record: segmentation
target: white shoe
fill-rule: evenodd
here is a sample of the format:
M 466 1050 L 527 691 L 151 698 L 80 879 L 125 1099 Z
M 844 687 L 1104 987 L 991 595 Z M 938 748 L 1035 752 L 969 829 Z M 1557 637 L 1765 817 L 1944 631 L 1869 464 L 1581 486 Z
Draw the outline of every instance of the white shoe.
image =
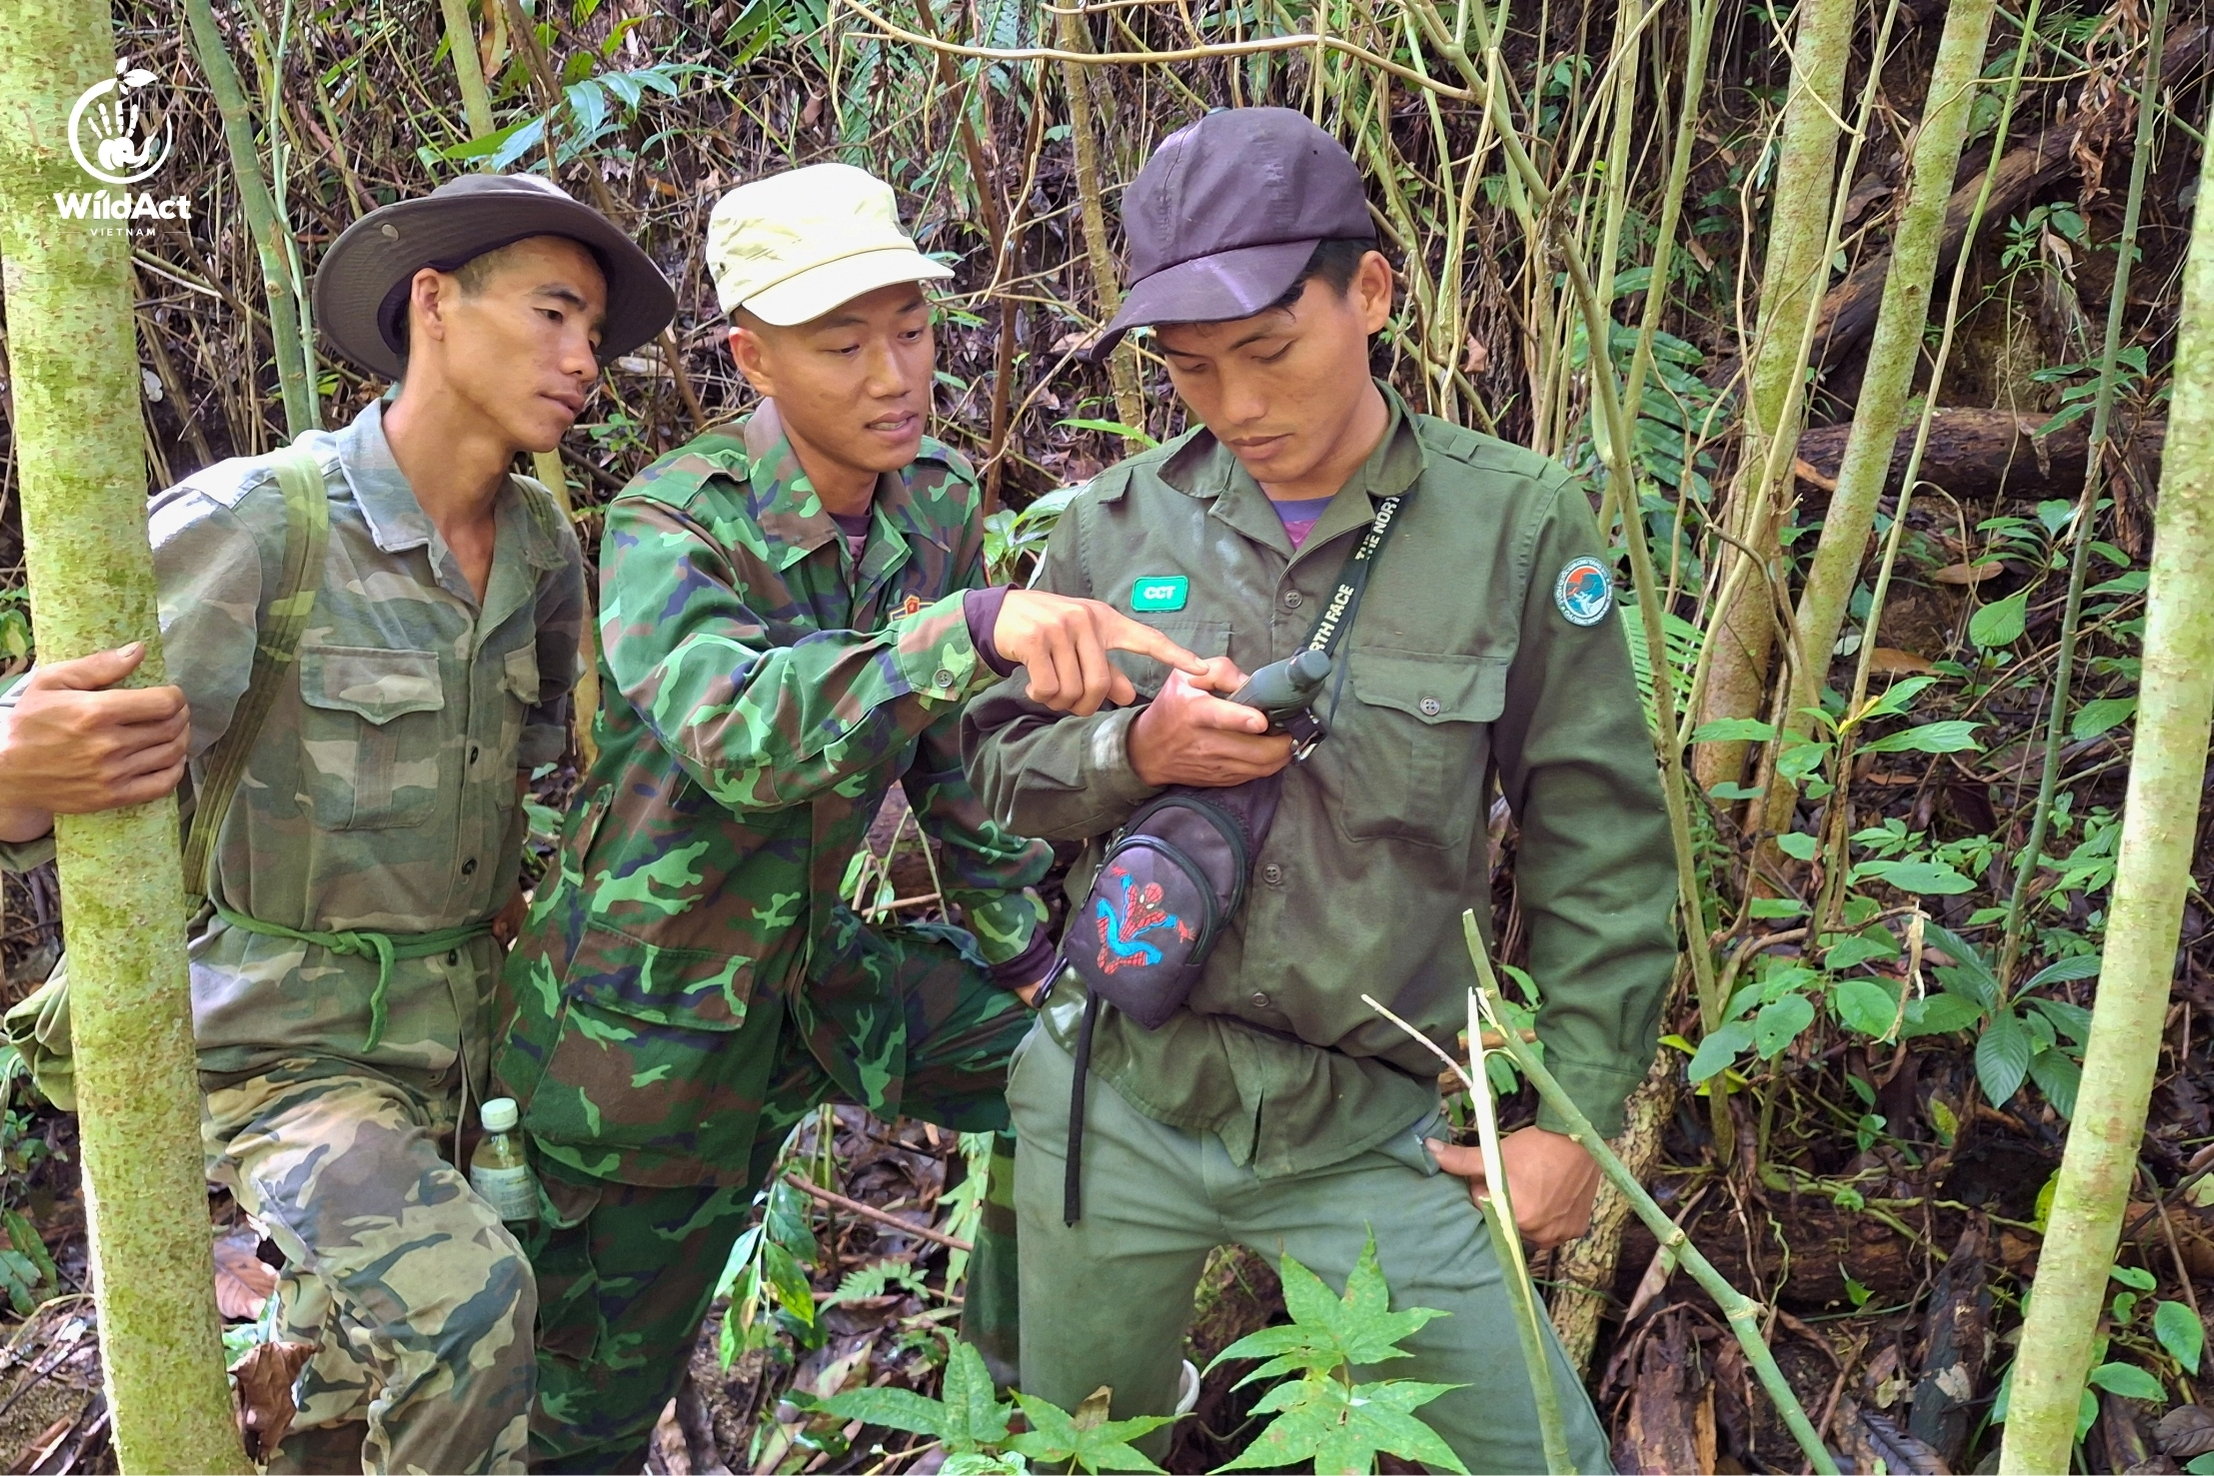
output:
M 1183 1360 L 1181 1368 L 1179 1394 L 1173 1413 L 1177 1418 L 1195 1411 L 1201 1392 L 1201 1381 L 1199 1372 L 1191 1361 Z

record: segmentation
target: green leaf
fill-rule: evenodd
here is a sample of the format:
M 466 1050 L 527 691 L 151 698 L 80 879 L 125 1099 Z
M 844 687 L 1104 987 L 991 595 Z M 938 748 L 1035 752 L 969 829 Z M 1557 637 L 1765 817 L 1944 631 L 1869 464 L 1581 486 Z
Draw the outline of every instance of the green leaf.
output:
M 2026 609 L 2029 591 L 2025 590 L 1983 606 L 1974 613 L 1969 624 L 1969 638 L 1977 647 L 1988 650 L 2010 645 L 2023 635 L 2026 623 Z
M 2152 1273 L 2139 1267 L 2117 1265 L 2110 1267 L 2110 1279 L 2138 1291 L 2149 1292 L 2156 1288 L 2157 1282 Z
M 1031 1468 L 1024 1456 L 1017 1452 L 1011 1451 L 996 1455 L 979 1452 L 962 1452 L 949 1455 L 939 1470 L 940 1476 L 1027 1476 Z
M 2033 1055 L 2029 1069 L 2030 1076 L 2062 1119 L 2072 1119 L 2081 1081 L 2081 1068 L 2075 1061 L 2056 1049 L 2040 1048 Z
M 2139 701 L 2136 697 L 2094 699 L 2085 703 L 2076 713 L 2071 723 L 2070 738 L 2080 742 L 2104 733 L 2133 717 Z
M 820 1401 L 816 1407 L 843 1420 L 861 1420 L 867 1424 L 929 1436 L 950 1442 L 963 1427 L 957 1413 L 939 1400 L 930 1399 L 911 1390 L 890 1387 L 851 1390 Z
M 1813 1022 L 1816 1013 L 1812 1003 L 1804 994 L 1792 993 L 1770 1003 L 1761 1010 L 1754 1023 L 1755 1045 L 1764 1059 L 1772 1059 L 1788 1046 Z
M 1763 787 L 1746 785 L 1732 781 L 1726 781 L 1715 785 L 1707 792 L 1714 800 L 1726 802 L 1735 802 L 1760 798 L 1765 792 Z
M 1006 1446 L 1035 1462 L 1065 1467 L 1072 1462 L 1095 1474 L 1102 1469 L 1158 1473 L 1162 1470 L 1129 1444 L 1128 1440 L 1173 1422 L 1174 1417 L 1146 1416 L 1085 1426 L 1055 1404 L 1016 1391 L 1014 1396 L 1033 1428 L 1006 1439 Z
M 815 1319 L 816 1307 L 811 1284 L 805 1272 L 784 1247 L 771 1240 L 762 1245 L 761 1264 L 764 1276 L 779 1305 L 787 1312 L 812 1328 Z
M 2048 984 L 2060 982 L 2071 982 L 2097 977 L 2102 968 L 2102 955 L 2078 955 L 2060 960 L 2037 972 L 2023 986 L 2024 992 L 2034 990 Z
M 1977 1043 L 1975 1057 L 1977 1073 L 1987 1098 L 1994 1106 L 2003 1108 L 2019 1089 L 2029 1069 L 2031 1053 L 2030 1039 L 2011 1010 L 2001 1009 L 1987 1024 Z
M 1698 726 L 1690 736 L 1694 743 L 1741 741 L 1766 742 L 1775 739 L 1776 729 L 1770 724 L 1753 718 L 1730 718 L 1710 721 Z
M 1738 1055 L 1753 1043 L 1753 1030 L 1750 1023 L 1736 1019 L 1727 1023 L 1704 1037 L 1687 1068 L 1688 1079 L 1695 1085 L 1716 1075 L 1734 1062 Z
M 1254 1413 L 1274 1413 L 1278 1417 L 1234 1460 L 1216 1470 L 1292 1470 L 1310 1461 L 1316 1473 L 1367 1473 L 1374 1470 L 1376 1453 L 1383 1451 L 1442 1470 L 1464 1473 L 1468 1470 L 1440 1437 L 1410 1411 L 1459 1385 L 1392 1381 L 1348 1387 L 1337 1378 L 1315 1377 L 1286 1382 L 1269 1390 L 1255 1405 Z
M 1826 935 L 1823 941 L 1827 946 L 1822 962 L 1824 968 L 1833 972 L 1839 972 L 1873 960 L 1897 957 L 1900 951 L 1897 942 L 1880 926 L 1859 934 Z
M 1819 841 L 1815 836 L 1798 833 L 1778 835 L 1776 842 L 1778 849 L 1794 859 L 1804 862 L 1813 859 L 1819 847 Z
M 2162 1300 L 2157 1303 L 2153 1321 L 2154 1331 L 2162 1346 L 2193 1376 L 2199 1374 L 2205 1343 L 2205 1327 L 2198 1315 L 2186 1304 L 2178 1301 Z
M 2214 1450 L 2193 1458 L 2182 1467 L 2184 1471 L 2192 1473 L 2196 1476 L 2214 1476 Z
M 1975 986 L 1974 991 L 1988 1004 L 1996 1001 L 1999 992 L 1998 985 L 1989 965 L 1975 947 L 1954 933 L 1933 923 L 1924 925 L 1925 941 L 1940 950 L 1954 962 L 1953 966 L 1971 978 Z
M 998 1400 L 990 1375 L 977 1348 L 967 1342 L 949 1336 L 947 1360 L 942 1381 L 942 1398 L 960 1419 L 954 1435 L 949 1436 L 949 1448 L 955 1440 L 971 1446 L 1006 1443 L 1010 1407 Z
M 1143 430 L 1112 419 L 1069 418 L 1056 421 L 1055 426 L 1109 434 L 1138 442 L 1146 449 L 1157 447 L 1160 443 Z
M 1777 919 L 1801 916 L 1807 911 L 1806 904 L 1789 897 L 1761 897 L 1752 899 L 1749 905 L 1749 915 L 1756 919 Z
M 1219 1353 L 1209 1368 L 1226 1360 L 1263 1357 L 1270 1360 L 1241 1379 L 1241 1385 L 1293 1372 L 1327 1373 L 1347 1364 L 1369 1365 L 1409 1355 L 1396 1344 L 1444 1312 L 1418 1307 L 1395 1313 L 1389 1310 L 1389 1295 L 1371 1233 L 1340 1299 L 1314 1274 L 1287 1254 L 1280 1262 L 1280 1278 L 1288 1311 L 1294 1319 L 1292 1326 L 1262 1329 Z
M 1947 992 L 1908 1002 L 1905 1027 L 1901 1033 L 1904 1039 L 1969 1029 L 1982 1018 L 1984 1011 L 1976 1002 L 1958 994 Z
M 1981 747 L 1972 735 L 1981 724 L 1966 721 L 1948 720 L 1924 724 L 1875 739 L 1859 746 L 1862 753 L 1922 752 L 1927 753 L 1945 753 L 1977 749 Z
M 1880 716 L 1896 716 L 1904 713 L 1915 697 L 1938 680 L 1933 676 L 1923 675 L 1906 678 L 1895 683 L 1865 708 L 1861 715 L 1861 721 Z
M 1866 861 L 1853 867 L 1852 878 L 1855 882 L 1868 879 L 1878 880 L 1903 891 L 1927 895 L 1956 895 L 1973 890 L 1975 882 L 1945 863 L 1926 861 Z
M 2123 1397 L 2162 1403 L 2166 1402 L 2166 1392 L 2160 1382 L 2144 1370 L 2126 1363 L 2106 1362 L 2093 1369 L 2089 1376 L 2090 1384 Z
M 1855 978 L 1841 981 L 1833 991 L 1832 1002 L 1840 1019 L 1846 1026 L 1867 1036 L 1879 1038 L 1886 1036 L 1899 1016 L 1898 1004 L 1895 995 L 1873 980 Z

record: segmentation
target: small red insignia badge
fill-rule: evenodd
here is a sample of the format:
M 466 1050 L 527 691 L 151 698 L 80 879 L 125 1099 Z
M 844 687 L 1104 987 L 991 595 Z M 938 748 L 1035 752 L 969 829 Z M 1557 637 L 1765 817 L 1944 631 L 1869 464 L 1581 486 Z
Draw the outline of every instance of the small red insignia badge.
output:
M 903 603 L 901 610 L 902 616 L 912 616 L 920 612 L 924 603 L 918 595 L 909 594 Z

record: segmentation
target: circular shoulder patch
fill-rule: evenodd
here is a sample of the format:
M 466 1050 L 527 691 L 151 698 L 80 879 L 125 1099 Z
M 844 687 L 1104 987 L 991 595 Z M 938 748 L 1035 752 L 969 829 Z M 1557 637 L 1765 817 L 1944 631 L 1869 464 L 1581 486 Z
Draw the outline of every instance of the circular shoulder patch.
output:
M 1582 556 L 1569 561 L 1562 569 L 1555 583 L 1555 601 L 1562 615 L 1574 625 L 1591 627 L 1604 619 L 1613 607 L 1613 582 L 1605 566 L 1597 557 Z

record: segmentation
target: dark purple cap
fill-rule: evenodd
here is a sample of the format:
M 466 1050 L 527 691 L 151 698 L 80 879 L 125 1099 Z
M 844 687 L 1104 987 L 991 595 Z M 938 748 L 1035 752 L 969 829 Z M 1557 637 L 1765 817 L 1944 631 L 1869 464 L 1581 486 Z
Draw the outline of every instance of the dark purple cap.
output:
M 1359 171 L 1343 147 L 1300 112 L 1279 107 L 1214 110 L 1162 141 L 1124 197 L 1123 222 L 1128 243 L 1130 284 L 1122 306 L 1092 352 L 1103 358 L 1130 328 L 1147 324 L 1230 320 L 1257 314 L 1286 293 L 1322 240 L 1376 237 Z

